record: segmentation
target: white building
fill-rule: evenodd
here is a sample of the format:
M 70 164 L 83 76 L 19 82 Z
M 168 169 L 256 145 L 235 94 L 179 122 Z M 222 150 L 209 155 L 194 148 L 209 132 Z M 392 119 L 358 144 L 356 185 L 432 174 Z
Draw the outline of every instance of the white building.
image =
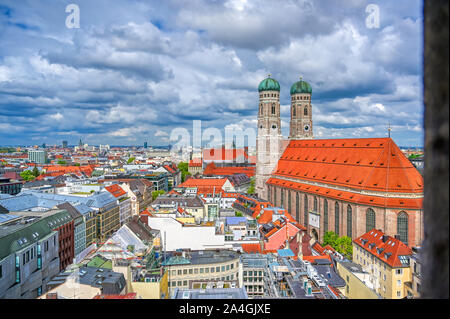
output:
M 153 229 L 160 230 L 163 250 L 170 251 L 174 251 L 178 249 L 187 249 L 196 250 L 233 248 L 231 243 L 225 243 L 225 236 L 222 234 L 217 234 L 215 225 L 212 223 L 196 225 L 185 225 L 173 218 L 169 217 L 155 217 L 153 218 L 148 218 L 148 225 Z

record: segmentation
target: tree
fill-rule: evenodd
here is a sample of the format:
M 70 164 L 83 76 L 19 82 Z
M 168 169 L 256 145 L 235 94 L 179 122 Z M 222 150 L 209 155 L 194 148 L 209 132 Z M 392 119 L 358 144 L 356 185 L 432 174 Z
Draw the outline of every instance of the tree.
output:
M 156 190 L 158 191 L 153 191 L 152 194 L 152 199 L 153 201 L 160 195 L 164 194 L 166 192 L 163 190 Z
M 250 186 L 247 191 L 247 194 L 254 194 L 255 192 L 255 181 L 253 177 L 250 182 Z
M 182 182 L 184 182 L 186 178 L 187 175 L 189 175 L 188 168 L 188 163 L 186 162 L 180 162 L 177 167 L 181 172 L 181 178 Z
M 351 238 L 346 236 L 342 236 L 337 239 L 335 245 L 336 243 L 336 246 L 332 248 L 335 248 L 337 252 L 338 252 L 345 256 L 346 258 L 351 259 L 352 259 L 352 240 Z
M 37 177 L 41 174 L 40 173 L 36 166 L 35 165 L 32 171 L 32 175 L 35 177 Z
M 237 212 L 236 210 L 235 215 L 237 217 L 242 217 L 243 215 L 241 212 Z
M 333 248 L 339 253 L 345 256 L 346 258 L 351 259 L 352 257 L 352 240 L 350 237 L 346 236 L 338 237 L 338 235 L 331 231 L 329 231 L 324 234 L 324 239 L 323 244 L 324 246 L 329 245 Z
M 127 164 L 131 164 L 133 161 L 134 163 L 135 157 L 130 157 L 127 162 Z
M 67 162 L 63 160 L 59 160 L 58 162 L 57 160 L 57 164 L 62 165 L 66 165 L 67 163 Z
M 33 174 L 32 171 L 28 170 L 26 170 L 22 172 L 21 171 L 20 176 L 26 181 L 31 181 L 35 179 L 36 178 Z
M 332 231 L 327 231 L 326 233 L 325 231 L 323 245 L 329 245 L 334 248 L 335 248 L 336 242 L 338 238 L 337 234 L 336 234 Z

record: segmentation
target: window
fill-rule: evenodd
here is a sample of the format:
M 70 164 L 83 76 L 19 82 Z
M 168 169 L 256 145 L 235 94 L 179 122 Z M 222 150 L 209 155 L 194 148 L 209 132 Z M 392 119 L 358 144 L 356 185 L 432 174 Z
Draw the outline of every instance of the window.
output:
M 275 114 L 275 105 L 273 102 L 272 106 L 272 110 L 271 108 L 272 114 Z
M 383 275 L 383 280 L 386 281 L 386 274 Z
M 401 297 L 401 291 L 397 291 L 397 297 Z
M 292 105 L 292 110 L 294 118 L 296 116 L 296 112 L 295 105 Z
M 284 189 L 279 190 L 281 191 L 281 196 L 280 194 L 281 199 L 280 199 L 281 201 L 280 206 L 283 207 L 284 203 Z
M 317 197 L 314 197 L 313 211 L 316 212 L 318 211 L 318 202 Z
M 299 223 L 300 221 L 299 205 L 299 195 L 300 194 L 296 193 L 296 219 Z
M 187 273 L 187 269 L 183 269 L 183 275 L 186 275 Z
M 176 274 L 176 270 L 172 270 L 172 275 L 175 276 Z
M 198 268 L 195 268 L 194 270 L 194 274 L 198 274 Z
M 340 226 L 339 215 L 340 214 L 339 210 L 339 206 L 338 202 L 335 202 L 335 232 L 339 237 L 339 231 L 340 227 L 338 226 Z
M 290 215 L 291 213 L 291 191 L 288 191 L 288 211 Z
M 397 280 L 397 286 L 400 287 L 402 283 L 401 280 Z
M 220 272 L 221 270 L 221 268 L 220 267 L 216 267 L 216 272 Z M 224 271 L 224 267 L 222 267 L 222 271 Z
M 375 228 L 376 223 L 376 219 L 374 210 L 372 208 L 368 208 L 368 209 L 366 213 L 366 232 L 368 232 L 373 229 Z
M 397 233 L 399 236 L 400 241 L 401 241 L 407 245 L 408 245 L 408 216 L 406 212 L 403 211 L 398 214 L 397 219 Z
M 347 236 L 351 238 L 352 238 L 352 209 L 350 205 L 348 205 L 347 208 Z
M 326 199 L 324 199 L 324 233 L 328 231 L 328 203 Z
M 401 275 L 402 273 L 402 269 L 396 269 L 396 275 Z
M 193 269 L 189 269 L 189 274 L 193 274 Z
M 304 200 L 304 226 L 306 227 L 308 223 L 308 198 L 306 194 L 305 193 Z
M 228 264 L 226 267 L 227 272 L 229 269 L 230 271 L 230 266 Z
M 304 115 L 307 116 L 308 115 L 308 111 L 306 106 L 304 109 Z
M 183 281 L 183 286 L 187 286 L 187 281 L 185 281 L 187 280 Z
M 178 281 L 178 286 L 181 286 L 182 285 L 182 281 Z
M 204 268 L 200 268 L 200 274 L 203 274 L 204 272 Z

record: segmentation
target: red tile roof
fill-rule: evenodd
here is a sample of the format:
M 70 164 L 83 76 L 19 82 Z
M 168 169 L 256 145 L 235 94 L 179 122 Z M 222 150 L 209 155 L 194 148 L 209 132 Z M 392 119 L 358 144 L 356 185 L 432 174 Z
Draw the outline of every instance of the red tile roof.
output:
M 261 246 L 259 243 L 253 243 L 251 244 L 242 244 L 242 250 L 246 253 L 262 253 Z
M 117 198 L 127 194 L 118 184 L 114 184 L 110 186 L 107 186 L 104 188 L 114 196 Z
M 221 148 L 220 148 L 203 149 L 203 161 L 214 161 L 218 162 L 225 161 L 235 161 L 240 158 L 244 160 L 248 158 L 248 155 L 245 148 L 237 149 L 227 149 L 224 147 Z
M 191 167 L 201 167 L 202 165 L 202 160 L 198 158 L 197 158 L 190 160 L 188 166 Z
M 277 177 L 287 177 L 296 179 L 300 181 L 316 182 L 349 188 L 357 190 L 364 190 L 395 193 L 412 193 L 419 194 L 423 193 L 423 178 L 417 170 L 405 156 L 391 138 L 370 138 L 366 139 L 335 139 L 313 140 L 291 140 L 280 159 L 273 175 Z M 310 185 L 311 191 L 314 187 Z
M 363 249 L 392 267 L 404 267 L 409 265 L 403 264 L 398 256 L 408 256 L 412 255 L 412 251 L 409 247 L 399 240 L 395 238 L 385 235 L 381 230 L 373 229 L 352 241 L 354 243 Z
M 394 197 L 378 196 L 364 195 L 348 191 L 337 190 L 325 187 L 316 186 L 298 182 L 287 181 L 273 177 L 266 182 L 270 185 L 279 186 L 308 193 L 344 201 L 371 206 L 396 208 L 409 209 L 422 209 L 423 205 L 423 198 L 410 198 Z
M 137 294 L 135 293 L 127 293 L 129 294 L 121 295 L 97 295 L 92 299 L 137 299 Z
M 256 166 L 252 166 L 242 167 L 237 166 L 225 167 L 217 167 L 213 162 L 208 164 L 203 172 L 203 175 L 227 176 L 230 176 L 234 174 L 245 174 L 249 177 L 251 177 L 255 175 Z

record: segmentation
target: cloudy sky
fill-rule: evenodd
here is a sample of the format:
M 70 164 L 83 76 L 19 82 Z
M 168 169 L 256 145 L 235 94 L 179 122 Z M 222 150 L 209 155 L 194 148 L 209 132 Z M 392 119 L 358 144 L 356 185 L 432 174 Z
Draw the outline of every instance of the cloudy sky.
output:
M 166 0 L 162 1 L 114 0 L 46 0 L 0 0 L 0 145 L 60 144 L 63 139 L 74 145 L 81 138 L 90 144 L 142 145 L 145 140 L 151 145 L 166 145 L 173 128 L 192 129 L 193 120 L 202 120 L 202 128 L 214 127 L 222 130 L 226 127 L 256 128 L 258 101 L 257 85 L 269 74 L 280 82 L 283 134 L 288 136 L 289 122 L 290 86 L 301 77 L 312 85 L 314 136 L 319 138 L 385 137 L 389 121 L 392 128 L 392 136 L 398 145 L 419 146 L 423 145 L 422 60 L 422 0 L 383 1 L 371 0 Z M 65 8 L 72 3 L 78 4 L 80 11 L 80 28 L 67 28 Z M 379 5 L 380 28 L 368 28 L 366 8 L 369 4 Z

